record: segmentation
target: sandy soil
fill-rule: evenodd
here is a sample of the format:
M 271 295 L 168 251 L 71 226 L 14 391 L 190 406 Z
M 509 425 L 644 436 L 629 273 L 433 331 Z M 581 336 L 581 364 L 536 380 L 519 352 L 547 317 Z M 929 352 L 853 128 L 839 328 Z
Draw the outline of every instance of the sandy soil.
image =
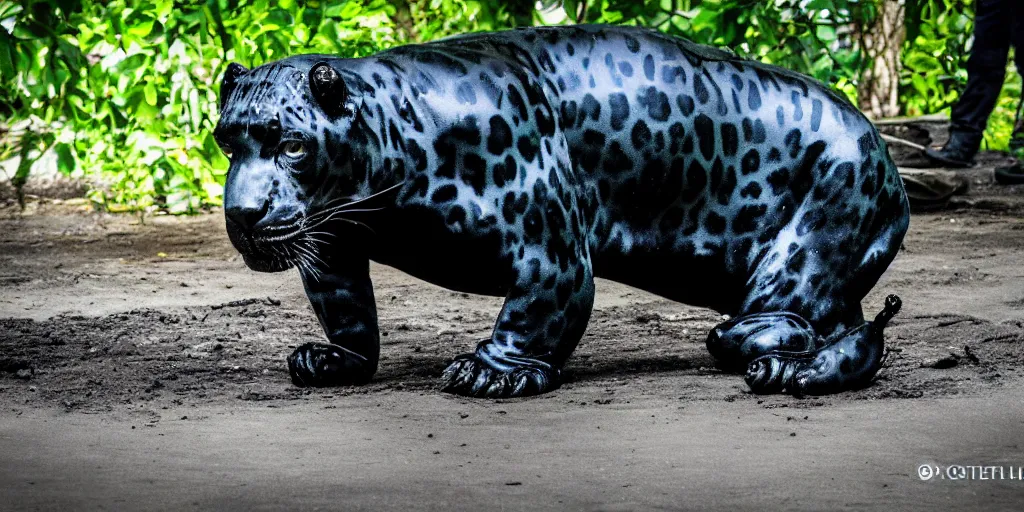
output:
M 749 394 L 740 377 L 715 371 L 703 340 L 719 316 L 603 280 L 588 333 L 568 366 L 568 382 L 554 393 L 526 400 L 480 401 L 444 395 L 434 387 L 445 364 L 487 334 L 501 300 L 446 291 L 382 266 L 372 267 L 383 338 L 381 370 L 365 387 L 307 391 L 290 386 L 284 361 L 293 346 L 323 337 L 294 272 L 270 275 L 248 272 L 226 240 L 219 213 L 193 218 L 107 216 L 74 202 L 33 202 L 24 213 L 9 204 L 0 209 L 0 509 L 203 509 L 500 510 L 897 509 L 1019 510 L 1024 500 L 1024 481 L 1008 478 L 922 481 L 918 466 L 983 465 L 1024 468 L 1024 188 L 992 186 L 990 170 L 975 169 L 971 194 L 953 203 L 959 209 L 914 217 L 904 251 L 863 305 L 873 315 L 888 292 L 901 294 L 905 308 L 887 330 L 892 357 L 876 383 L 864 391 L 820 398 L 763 397 Z

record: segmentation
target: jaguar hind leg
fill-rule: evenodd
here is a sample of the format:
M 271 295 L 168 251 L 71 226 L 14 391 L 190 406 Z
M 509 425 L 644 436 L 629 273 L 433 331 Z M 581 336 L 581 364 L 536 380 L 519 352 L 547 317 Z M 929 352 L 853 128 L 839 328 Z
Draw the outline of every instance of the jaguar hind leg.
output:
M 743 315 L 724 322 L 712 329 L 706 341 L 707 348 L 718 364 L 724 370 L 739 373 L 745 371 L 750 362 L 759 357 L 776 351 L 797 352 L 813 351 L 824 346 L 824 340 L 818 336 L 809 322 L 795 313 L 787 311 L 779 311 Z
M 747 369 L 746 381 L 754 393 L 787 393 L 795 395 L 822 395 L 860 388 L 868 385 L 881 367 L 884 353 L 883 340 L 883 330 L 888 322 L 901 309 L 901 300 L 894 294 L 886 298 L 884 307 L 873 322 L 866 322 L 832 336 L 828 345 L 817 350 L 801 351 L 776 351 L 753 360 Z

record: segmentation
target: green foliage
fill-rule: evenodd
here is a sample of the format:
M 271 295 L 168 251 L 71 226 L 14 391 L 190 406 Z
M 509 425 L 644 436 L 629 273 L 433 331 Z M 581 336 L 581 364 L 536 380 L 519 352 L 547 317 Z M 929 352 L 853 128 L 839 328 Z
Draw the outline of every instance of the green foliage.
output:
M 0 119 L 18 119 L 22 121 L 14 126 L 0 126 L 0 161 L 17 156 L 20 160 L 12 181 L 22 203 L 21 188 L 28 176 L 31 167 L 56 141 L 56 135 L 50 127 L 59 126 L 63 113 L 50 108 L 40 109 L 45 104 L 38 99 L 51 97 L 65 92 L 69 83 L 73 84 L 73 69 L 82 63 L 82 55 L 74 46 L 64 40 L 52 28 L 59 25 L 58 14 L 61 9 L 74 7 L 74 3 L 64 3 L 55 10 L 42 3 L 16 4 L 0 0 Z M 75 162 L 68 159 L 66 144 L 59 148 L 61 170 L 72 170 Z M 20 24 L 13 20 L 26 20 Z
M 907 40 L 901 58 L 905 70 L 901 82 L 903 100 L 907 114 L 914 115 L 939 111 L 954 104 L 966 81 L 967 44 L 973 28 L 973 9 L 969 2 L 961 0 L 909 0 L 907 7 Z
M 858 47 L 852 28 L 872 23 L 883 0 L 543 0 L 539 13 L 532 0 L 492 1 L 454 0 L 346 0 L 334 2 L 311 0 L 127 0 L 0 0 L 0 159 L 22 157 L 14 184 L 23 183 L 33 162 L 47 151 L 55 151 L 61 172 L 103 184 L 89 194 L 97 204 L 112 210 L 162 209 L 174 213 L 189 213 L 219 203 L 228 164 L 210 134 L 217 118 L 217 89 L 228 62 L 239 62 L 250 67 L 297 53 L 325 53 L 354 58 L 396 45 L 431 40 L 460 33 L 542 23 L 618 23 L 650 26 L 706 44 L 730 48 L 744 56 L 807 73 L 829 84 L 855 100 L 858 80 L 868 63 Z M 973 0 L 906 0 L 908 37 L 902 54 L 901 103 L 908 115 L 938 111 L 954 103 L 966 80 L 964 67 L 971 30 Z M 1007 84 L 987 133 L 993 147 L 1006 147 L 1021 82 L 1015 75 Z
M 33 160 L 50 147 L 56 152 L 62 171 L 105 184 L 89 193 L 93 200 L 111 210 L 134 210 L 158 207 L 173 213 L 192 213 L 205 206 L 219 204 L 228 164 L 211 135 L 217 119 L 217 90 L 227 64 L 234 62 L 255 66 L 296 53 L 327 53 L 356 58 L 416 38 L 435 38 L 471 30 L 495 29 L 503 25 L 504 12 L 473 1 L 434 0 L 405 3 L 401 19 L 390 1 L 362 0 L 332 3 L 284 1 L 170 0 L 129 0 L 68 2 L 56 5 L 49 1 L 31 0 L 22 5 L 0 0 L 1 32 L 0 65 L 3 72 L 0 111 L 16 127 L 15 136 L 4 137 L 0 157 L 23 156 L 17 179 L 23 180 Z
M 656 27 L 668 33 L 685 37 L 696 42 L 730 49 L 747 58 L 778 65 L 811 75 L 845 93 L 851 100 L 856 98 L 856 81 L 865 63 L 858 49 L 850 43 L 848 26 L 870 21 L 875 13 L 876 0 L 786 0 L 764 1 L 740 0 L 603 0 L 585 3 L 586 13 L 576 19 L 597 23 L 620 23 Z M 566 12 L 580 13 L 584 1 L 565 1 Z

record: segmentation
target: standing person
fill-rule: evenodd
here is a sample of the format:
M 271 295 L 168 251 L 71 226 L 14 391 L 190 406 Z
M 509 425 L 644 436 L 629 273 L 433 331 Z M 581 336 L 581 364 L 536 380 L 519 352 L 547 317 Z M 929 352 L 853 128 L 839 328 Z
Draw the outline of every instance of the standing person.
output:
M 949 167 L 965 168 L 973 165 L 974 157 L 979 150 L 988 119 L 996 104 L 1005 78 L 1007 60 L 1011 45 L 1015 48 L 1015 63 L 1019 73 L 1024 74 L 1024 0 L 977 0 L 974 30 L 974 40 L 967 66 L 968 80 L 966 88 L 951 112 L 950 138 L 943 148 L 938 150 L 930 149 L 925 150 L 925 156 L 936 163 Z M 1024 147 L 1024 129 L 1019 108 L 1010 144 L 1012 151 Z M 1011 168 L 1009 179 L 1013 181 L 1012 174 L 1016 174 L 1019 182 L 1024 183 L 1024 172 L 1018 163 L 1015 173 Z

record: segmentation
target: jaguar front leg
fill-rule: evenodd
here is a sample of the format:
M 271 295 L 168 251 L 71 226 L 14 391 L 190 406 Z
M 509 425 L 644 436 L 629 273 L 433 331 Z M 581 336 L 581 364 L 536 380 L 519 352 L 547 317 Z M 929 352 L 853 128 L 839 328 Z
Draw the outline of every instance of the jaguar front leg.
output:
M 361 257 L 353 257 L 343 261 L 332 260 L 320 275 L 312 275 L 303 271 L 302 276 L 307 296 L 330 343 L 307 343 L 298 347 L 287 359 L 292 382 L 299 386 L 323 387 L 367 383 L 377 370 L 379 355 L 379 335 L 375 302 L 369 272 L 369 260 Z
M 590 259 L 579 254 L 584 251 L 577 246 L 575 251 L 564 255 L 568 261 L 553 261 L 549 259 L 551 253 L 540 246 L 527 247 L 514 264 L 516 281 L 507 296 L 491 337 L 480 342 L 474 352 L 458 356 L 443 373 L 443 390 L 459 395 L 493 398 L 528 396 L 548 392 L 560 386 L 561 368 L 582 337 L 592 311 L 595 291 Z

